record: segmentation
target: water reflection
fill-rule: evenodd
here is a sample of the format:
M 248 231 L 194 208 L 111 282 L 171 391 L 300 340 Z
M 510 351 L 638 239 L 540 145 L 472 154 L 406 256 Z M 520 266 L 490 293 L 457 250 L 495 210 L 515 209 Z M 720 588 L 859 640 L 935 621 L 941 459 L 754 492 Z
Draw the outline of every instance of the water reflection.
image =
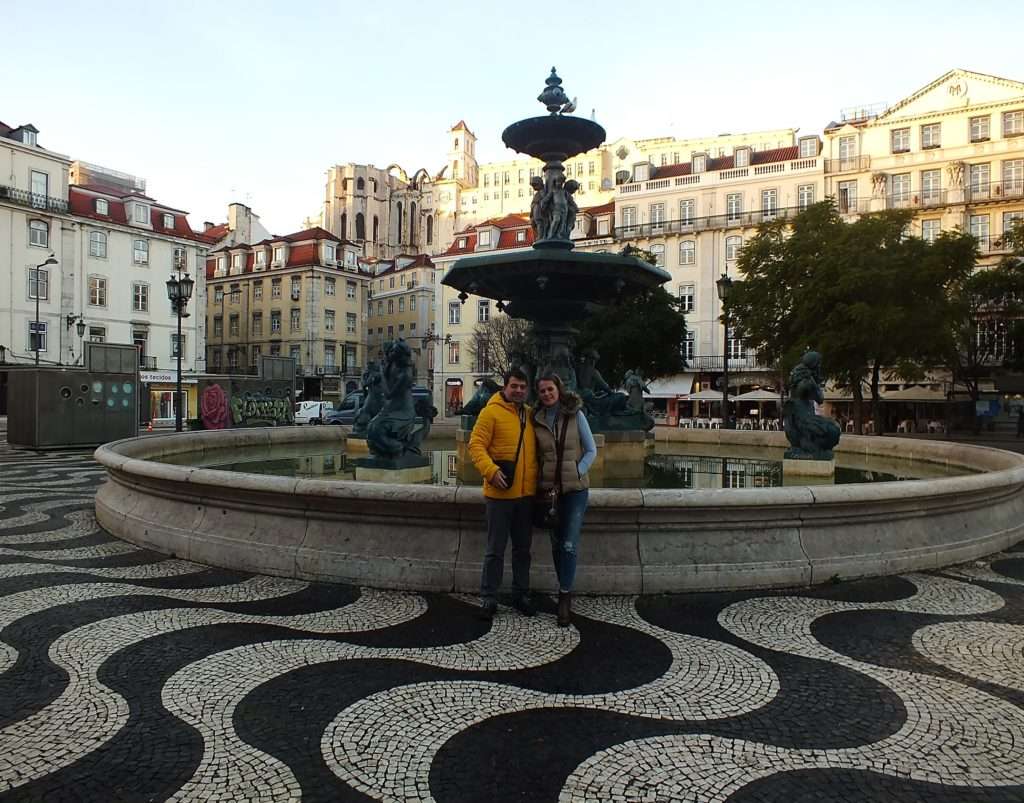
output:
M 665 444 L 647 458 L 641 475 L 623 478 L 599 469 L 591 472 L 592 487 L 639 487 L 655 489 L 753 489 L 813 483 L 842 484 L 894 481 L 967 473 L 947 469 L 940 465 L 906 461 L 888 461 L 853 458 L 855 465 L 838 465 L 834 479 L 787 478 L 783 476 L 783 463 L 771 450 L 766 450 L 770 457 L 743 457 L 732 454 L 670 454 L 673 444 Z M 304 454 L 295 447 L 282 447 L 271 450 L 255 450 L 218 456 L 214 452 L 203 456 L 176 455 L 172 462 L 222 470 L 265 475 L 346 481 L 355 480 L 355 458 L 340 451 Z M 426 450 L 432 465 L 432 484 L 442 486 L 479 485 L 482 479 L 470 462 L 461 460 L 458 450 L 442 442 Z

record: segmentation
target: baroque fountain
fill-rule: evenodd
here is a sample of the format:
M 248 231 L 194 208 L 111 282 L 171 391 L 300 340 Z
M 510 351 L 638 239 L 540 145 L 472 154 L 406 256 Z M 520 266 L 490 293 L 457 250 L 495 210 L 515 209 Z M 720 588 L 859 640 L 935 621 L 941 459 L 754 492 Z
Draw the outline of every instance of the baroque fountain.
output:
M 836 445 L 826 428 L 809 419 L 803 423 L 829 437 L 805 442 L 799 432 L 658 429 L 659 459 L 669 463 L 681 454 L 698 463 L 710 446 L 720 450 L 723 478 L 730 459 L 741 461 L 755 450 L 768 450 L 783 460 L 788 434 L 793 456 L 834 457 L 840 466 L 890 466 L 895 474 L 916 479 L 855 484 L 768 484 L 738 490 L 726 487 L 661 487 L 636 480 L 591 490 L 578 590 L 585 593 L 639 593 L 790 586 L 940 567 L 1002 550 L 1024 538 L 1024 457 L 1008 452 L 947 442 L 847 435 Z M 96 518 L 110 533 L 143 547 L 213 566 L 306 579 L 421 590 L 476 591 L 486 537 L 482 491 L 478 484 L 439 485 L 402 481 L 424 468 L 423 443 L 429 411 L 415 409 L 407 395 L 411 380 L 399 340 L 381 371 L 383 386 L 360 421 L 370 450 L 364 475 L 338 479 L 337 460 L 346 460 L 346 434 L 341 427 L 288 427 L 217 430 L 117 441 L 97 449 L 95 458 L 108 469 L 108 480 L 97 492 Z M 544 160 L 544 176 L 535 182 L 531 218 L 537 236 L 532 250 L 460 259 L 443 280 L 461 292 L 494 299 L 511 315 L 532 321 L 539 341 L 538 369 L 556 371 L 582 392 L 596 431 L 604 434 L 606 467 L 645 464 L 627 449 L 646 450 L 651 423 L 643 409 L 641 393 L 617 394 L 601 380 L 594 354 L 573 354 L 572 325 L 596 308 L 659 287 L 670 275 L 632 255 L 575 253 L 570 237 L 575 213 L 574 182 L 565 179 L 562 161 L 600 145 L 605 133 L 598 124 L 570 116 L 561 81 L 553 70 L 540 97 L 549 114 L 516 122 L 503 133 L 507 146 Z M 554 574 L 538 561 L 536 585 L 554 587 Z M 315 469 L 299 473 L 280 467 L 296 456 Z M 260 459 L 271 468 L 264 474 L 251 469 Z

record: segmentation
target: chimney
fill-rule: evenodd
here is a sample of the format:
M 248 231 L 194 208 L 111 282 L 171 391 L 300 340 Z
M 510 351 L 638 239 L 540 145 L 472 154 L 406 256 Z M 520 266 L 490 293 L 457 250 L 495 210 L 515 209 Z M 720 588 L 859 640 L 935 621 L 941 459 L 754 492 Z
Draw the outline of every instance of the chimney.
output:
M 209 221 L 204 221 L 203 225 L 204 227 L 204 232 L 208 231 L 212 228 L 213 228 L 215 224 Z
M 249 244 L 252 240 L 252 229 L 251 210 L 243 204 L 239 203 L 230 203 L 228 209 L 228 223 L 229 229 L 233 232 L 235 244 L 242 243 Z

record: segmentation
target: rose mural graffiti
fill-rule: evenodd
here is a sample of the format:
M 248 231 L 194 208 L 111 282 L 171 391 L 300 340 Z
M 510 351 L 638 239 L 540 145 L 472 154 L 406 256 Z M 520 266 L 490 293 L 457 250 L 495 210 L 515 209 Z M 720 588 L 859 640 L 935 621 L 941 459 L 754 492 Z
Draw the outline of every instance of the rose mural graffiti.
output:
M 294 407 L 291 383 L 277 380 L 232 380 L 228 386 L 211 380 L 200 390 L 200 418 L 205 429 L 220 429 L 238 427 L 280 426 L 294 423 Z
M 200 403 L 200 411 L 203 424 L 206 429 L 220 429 L 227 428 L 230 424 L 228 398 L 223 388 L 216 384 L 210 384 L 202 392 Z

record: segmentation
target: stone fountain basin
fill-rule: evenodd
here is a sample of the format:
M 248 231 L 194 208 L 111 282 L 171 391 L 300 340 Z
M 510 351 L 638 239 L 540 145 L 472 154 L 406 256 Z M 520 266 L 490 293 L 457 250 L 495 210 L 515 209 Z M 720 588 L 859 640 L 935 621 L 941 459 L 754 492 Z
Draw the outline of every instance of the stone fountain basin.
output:
M 1024 538 L 1024 456 L 1001 450 L 943 442 L 877 437 L 843 436 L 838 452 L 934 462 L 978 472 L 965 476 L 875 484 L 730 490 L 592 489 L 581 546 L 578 590 L 583 593 L 630 594 L 781 587 L 937 568 L 1003 550 Z M 94 455 L 110 474 L 96 497 L 96 519 L 110 533 L 139 546 L 208 565 L 302 579 L 415 590 L 477 592 L 485 540 L 483 494 L 477 487 L 399 486 L 254 475 L 153 462 L 177 453 L 309 443 L 311 450 L 344 449 L 345 431 L 338 427 L 291 427 L 250 430 L 223 430 L 117 441 L 100 447 Z M 732 446 L 783 446 L 784 435 L 764 432 L 665 430 L 662 437 Z M 535 532 L 533 583 L 537 590 L 554 590 L 546 532 Z

